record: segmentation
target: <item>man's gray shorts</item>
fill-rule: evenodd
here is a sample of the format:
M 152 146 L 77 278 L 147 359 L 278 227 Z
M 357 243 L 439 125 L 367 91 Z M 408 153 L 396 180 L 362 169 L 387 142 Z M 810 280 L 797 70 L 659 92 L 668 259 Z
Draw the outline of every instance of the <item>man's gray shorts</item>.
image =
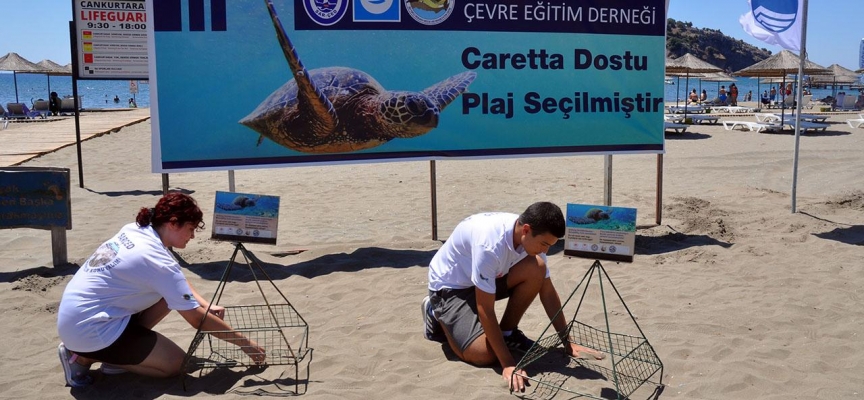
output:
M 463 288 L 465 289 L 442 289 L 438 291 L 429 291 L 430 301 L 434 314 L 438 320 L 449 332 L 456 343 L 463 352 L 471 343 L 481 335 L 484 331 L 477 314 L 476 287 Z M 510 293 L 507 287 L 507 275 L 496 279 L 496 301 L 509 297 Z

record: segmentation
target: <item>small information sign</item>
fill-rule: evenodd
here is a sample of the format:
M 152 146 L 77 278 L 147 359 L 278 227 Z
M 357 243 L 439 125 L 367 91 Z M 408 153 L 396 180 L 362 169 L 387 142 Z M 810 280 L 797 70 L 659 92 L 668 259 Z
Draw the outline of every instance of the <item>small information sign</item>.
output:
M 568 204 L 566 214 L 565 255 L 597 259 L 603 259 L 617 261 L 632 262 L 635 248 L 636 208 L 613 207 L 596 205 Z
M 212 239 L 239 242 L 273 244 L 277 242 L 279 202 L 279 196 L 274 196 L 216 191 L 212 235 Z
M 66 229 L 71 229 L 71 204 L 69 194 L 70 183 L 69 168 L 59 168 L 7 167 L 0 169 L 0 229 L 11 228 L 25 228 L 48 229 L 59 227 Z

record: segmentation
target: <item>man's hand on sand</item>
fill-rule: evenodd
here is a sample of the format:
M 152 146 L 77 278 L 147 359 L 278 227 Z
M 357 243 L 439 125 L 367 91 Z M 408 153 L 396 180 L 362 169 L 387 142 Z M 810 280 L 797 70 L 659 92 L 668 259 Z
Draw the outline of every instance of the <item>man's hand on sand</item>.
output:
M 577 344 L 569 343 L 565 343 L 565 352 L 569 355 L 576 358 L 585 359 L 589 359 L 600 360 L 605 359 L 606 355 L 605 353 L 592 349 Z
M 503 369 L 502 376 L 504 380 L 508 383 L 509 388 L 511 392 L 524 392 L 526 386 L 529 386 L 528 381 L 522 376 L 527 376 L 523 370 L 518 370 L 514 367 L 507 367 Z

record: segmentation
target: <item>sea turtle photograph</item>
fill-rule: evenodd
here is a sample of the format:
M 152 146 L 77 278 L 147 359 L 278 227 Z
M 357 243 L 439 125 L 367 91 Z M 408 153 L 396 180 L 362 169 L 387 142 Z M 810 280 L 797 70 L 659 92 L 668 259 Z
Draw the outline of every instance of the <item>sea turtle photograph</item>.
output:
M 218 202 L 218 197 L 217 200 L 216 207 L 223 210 L 230 211 L 234 211 L 249 207 L 254 207 L 259 197 L 250 197 L 243 195 L 238 195 L 229 203 L 222 203 Z
M 342 66 L 323 67 L 307 71 L 279 19 L 272 2 L 267 0 L 267 7 L 279 42 L 292 74 L 293 78 L 277 89 L 239 122 L 260 134 L 258 145 L 266 138 L 289 149 L 305 153 L 337 153 L 350 152 L 377 147 L 396 138 L 411 138 L 426 134 L 437 127 L 442 111 L 462 93 L 466 91 L 477 75 L 471 70 L 449 77 L 419 92 L 388 90 L 366 72 L 353 68 Z
M 637 210 L 635 208 L 603 206 L 580 204 L 567 204 L 566 220 L 567 226 L 572 228 L 598 230 L 619 231 L 635 232 L 636 214 Z
M 597 208 L 591 208 L 582 216 L 569 216 L 568 219 L 571 222 L 582 225 L 587 224 L 592 224 L 597 222 L 601 220 L 606 220 L 610 218 L 611 210 L 604 210 Z

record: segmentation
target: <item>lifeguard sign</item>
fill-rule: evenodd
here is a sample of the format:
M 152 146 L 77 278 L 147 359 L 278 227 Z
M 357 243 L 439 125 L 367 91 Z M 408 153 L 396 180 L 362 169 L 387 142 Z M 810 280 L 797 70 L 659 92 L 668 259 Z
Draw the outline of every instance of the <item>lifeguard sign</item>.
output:
M 148 43 L 147 30 L 148 24 L 146 4 L 144 0 L 79 1 L 73 0 L 72 2 L 77 53 L 78 79 L 102 80 L 115 79 L 148 79 Z

